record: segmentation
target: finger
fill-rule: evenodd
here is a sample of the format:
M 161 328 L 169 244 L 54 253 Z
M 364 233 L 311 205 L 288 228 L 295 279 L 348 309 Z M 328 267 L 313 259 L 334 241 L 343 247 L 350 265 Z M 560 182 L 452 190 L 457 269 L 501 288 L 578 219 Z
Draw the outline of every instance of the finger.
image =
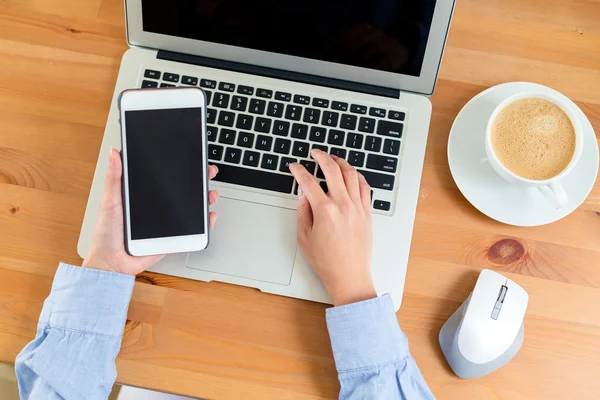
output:
M 313 212 L 310 204 L 307 198 L 304 194 L 301 188 L 299 188 L 298 193 L 299 197 L 299 201 L 297 211 L 297 222 L 298 236 L 302 241 L 308 234 L 312 229 L 313 225 Z
M 371 213 L 371 188 L 363 175 L 359 173 L 359 177 L 360 195 L 363 207 L 366 213 Z
M 208 170 L 208 179 L 210 180 L 214 179 L 218 172 L 218 167 L 214 165 L 209 165 Z
M 218 215 L 216 211 L 215 213 L 214 211 L 209 213 L 209 219 L 210 229 L 213 230 L 217 220 Z
M 337 196 L 347 195 L 347 191 L 341 171 L 337 163 L 333 160 L 331 156 L 320 150 L 314 149 L 311 153 L 312 156 L 319 165 L 319 167 L 322 171 L 325 177 L 329 191 L 334 197 Z
M 327 197 L 323 190 L 319 185 L 315 177 L 307 171 L 305 167 L 297 163 L 292 163 L 289 167 L 290 171 L 296 180 L 303 193 L 313 208 L 319 207 L 317 206 L 323 202 L 327 201 Z
M 122 165 L 119 152 L 112 147 L 109 151 L 109 164 L 105 184 L 104 193 L 101 204 L 101 209 L 105 210 L 117 207 L 122 207 L 121 187 Z
M 350 165 L 347 161 L 342 158 L 336 158 L 335 161 L 339 166 L 349 195 L 352 200 L 356 205 L 361 204 L 361 195 L 359 182 L 359 175 L 355 168 Z
M 213 205 L 217 201 L 219 196 L 218 192 L 214 190 L 210 190 L 208 194 L 209 205 Z

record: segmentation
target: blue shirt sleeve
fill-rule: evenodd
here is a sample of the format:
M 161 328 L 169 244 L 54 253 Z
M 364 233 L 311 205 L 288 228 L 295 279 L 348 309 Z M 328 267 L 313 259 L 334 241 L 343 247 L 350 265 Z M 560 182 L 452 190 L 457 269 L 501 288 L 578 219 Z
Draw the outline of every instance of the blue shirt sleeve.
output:
M 339 379 L 341 386 L 340 399 L 384 399 L 388 400 L 399 399 L 434 399 L 434 398 L 409 351 L 407 336 L 399 328 L 391 297 L 385 295 L 377 298 L 343 306 L 331 308 L 326 311 L 327 324 Z
M 26 346 L 17 357 L 15 367 L 21 399 L 107 399 L 116 377 L 115 359 L 119 351 L 129 303 L 134 285 L 134 277 L 127 275 L 66 265 L 61 263 L 57 271 L 49 297 L 45 300 L 39 320 L 35 339 Z

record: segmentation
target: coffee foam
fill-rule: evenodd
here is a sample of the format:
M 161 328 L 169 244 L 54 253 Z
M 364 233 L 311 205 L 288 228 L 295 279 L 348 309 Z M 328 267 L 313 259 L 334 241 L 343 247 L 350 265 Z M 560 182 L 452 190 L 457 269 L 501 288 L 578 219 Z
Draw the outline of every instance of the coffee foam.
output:
M 574 127 L 569 118 L 563 110 L 552 102 L 538 98 L 524 98 L 511 103 L 500 112 L 492 124 L 491 135 L 492 144 L 495 154 L 503 165 L 512 172 L 526 179 L 543 180 L 551 178 L 559 174 L 568 166 L 575 152 L 576 136 Z

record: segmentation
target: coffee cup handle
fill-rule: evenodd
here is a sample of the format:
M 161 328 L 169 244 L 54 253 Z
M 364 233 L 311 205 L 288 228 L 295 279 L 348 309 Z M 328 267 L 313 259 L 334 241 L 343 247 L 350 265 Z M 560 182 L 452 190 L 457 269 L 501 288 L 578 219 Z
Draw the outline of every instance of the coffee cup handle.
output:
M 567 205 L 568 201 L 568 197 L 562 185 L 558 182 L 554 182 L 544 186 L 539 186 L 538 188 L 543 195 L 553 201 L 557 204 L 557 209 L 563 208 Z

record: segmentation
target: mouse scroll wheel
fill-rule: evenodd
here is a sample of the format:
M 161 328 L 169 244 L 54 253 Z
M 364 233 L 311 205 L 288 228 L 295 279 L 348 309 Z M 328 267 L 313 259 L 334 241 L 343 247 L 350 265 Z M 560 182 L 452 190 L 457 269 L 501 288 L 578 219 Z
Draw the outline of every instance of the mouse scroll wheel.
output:
M 491 318 L 495 320 L 497 320 L 504 301 L 507 293 L 508 287 L 504 285 L 502 285 L 499 292 L 496 303 L 495 302 L 494 308 L 492 312 Z
M 508 287 L 504 285 L 502 285 L 497 300 L 497 302 L 503 303 L 507 292 Z

